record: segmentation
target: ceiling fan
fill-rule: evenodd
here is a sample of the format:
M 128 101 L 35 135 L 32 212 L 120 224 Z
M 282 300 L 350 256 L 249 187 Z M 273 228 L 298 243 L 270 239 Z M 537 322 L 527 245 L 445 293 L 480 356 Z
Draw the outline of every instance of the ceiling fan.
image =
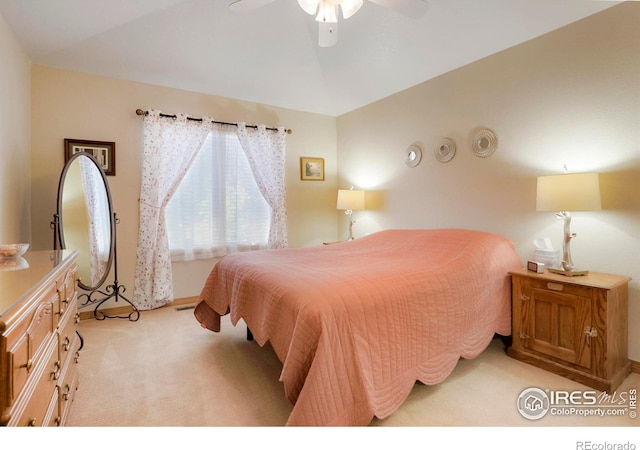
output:
M 341 10 L 343 19 L 347 19 L 356 13 L 363 4 L 365 0 L 297 0 L 300 6 L 307 14 L 316 15 L 316 20 L 319 24 L 319 47 L 329 47 L 335 45 L 337 41 L 338 10 Z M 367 0 L 371 2 L 398 12 L 409 17 L 418 18 L 423 16 L 427 8 L 427 0 Z M 231 0 L 229 4 L 230 9 L 237 12 L 244 12 L 253 10 L 272 2 L 276 0 Z

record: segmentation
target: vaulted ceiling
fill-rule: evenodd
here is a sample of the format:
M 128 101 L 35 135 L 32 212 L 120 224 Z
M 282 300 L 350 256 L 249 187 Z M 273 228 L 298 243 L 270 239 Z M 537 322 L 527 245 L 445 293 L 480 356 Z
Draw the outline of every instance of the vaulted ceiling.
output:
M 228 0 L 0 0 L 0 14 L 9 25 L 34 63 L 67 69 L 189 90 L 270 105 L 335 116 L 345 113 L 449 71 L 556 29 L 619 3 L 605 0 L 428 0 L 427 13 L 418 20 L 368 1 L 352 18 L 339 21 L 338 45 L 325 48 L 318 47 L 318 26 L 313 17 L 305 13 L 295 0 L 276 0 L 259 8 L 242 13 L 230 10 Z

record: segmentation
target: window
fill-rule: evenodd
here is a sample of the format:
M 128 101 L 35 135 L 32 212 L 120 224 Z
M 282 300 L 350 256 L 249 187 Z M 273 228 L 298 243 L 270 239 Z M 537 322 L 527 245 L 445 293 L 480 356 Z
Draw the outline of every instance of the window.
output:
M 267 248 L 271 210 L 258 188 L 247 159 L 233 128 L 210 133 L 187 173 L 168 203 L 165 212 L 171 259 L 175 261 L 210 258 L 236 251 L 242 251 Z

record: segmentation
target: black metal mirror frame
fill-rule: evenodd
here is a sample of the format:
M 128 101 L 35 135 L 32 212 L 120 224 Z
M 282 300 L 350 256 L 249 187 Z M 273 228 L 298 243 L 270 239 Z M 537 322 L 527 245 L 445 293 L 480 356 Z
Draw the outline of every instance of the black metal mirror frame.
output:
M 100 174 L 104 186 L 107 199 L 110 228 L 109 237 L 109 255 L 104 272 L 101 277 L 94 286 L 85 283 L 82 279 L 78 279 L 78 286 L 82 289 L 88 291 L 94 291 L 100 288 L 105 282 L 110 272 L 113 263 L 115 236 L 115 223 L 109 186 L 104 172 L 97 161 L 91 154 L 87 153 L 79 152 L 70 157 L 68 161 L 65 165 L 61 174 L 58 187 L 57 208 L 56 213 L 57 219 L 56 234 L 57 242 L 54 242 L 54 249 L 58 245 L 62 250 L 66 248 L 64 233 L 63 197 L 64 185 L 69 170 L 73 162 L 80 157 L 84 157 L 91 161 L 95 166 Z
M 139 317 L 139 311 L 132 302 L 121 294 L 127 289 L 118 282 L 117 267 L 117 254 L 116 225 L 119 221 L 112 207 L 112 200 L 108 182 L 104 171 L 93 155 L 83 152 L 72 155 L 66 163 L 61 174 L 58 186 L 57 207 L 52 224 L 54 231 L 54 248 L 66 249 L 64 234 L 63 199 L 64 182 L 71 164 L 80 157 L 87 157 L 99 171 L 105 190 L 108 206 L 110 233 L 109 254 L 104 272 L 95 286 L 90 286 L 79 279 L 77 286 L 88 293 L 79 295 L 79 299 L 86 298 L 79 303 L 79 307 L 96 304 L 94 311 L 94 317 L 99 320 L 103 320 L 107 318 L 126 318 L 132 321 L 137 321 Z M 116 303 L 122 299 L 130 305 L 131 310 L 128 314 L 120 315 L 109 315 L 99 310 L 100 306 L 110 298 L 114 298 Z M 114 282 L 106 287 L 105 291 L 100 290 L 110 273 L 113 266 Z M 92 297 L 99 294 L 103 296 L 99 298 Z

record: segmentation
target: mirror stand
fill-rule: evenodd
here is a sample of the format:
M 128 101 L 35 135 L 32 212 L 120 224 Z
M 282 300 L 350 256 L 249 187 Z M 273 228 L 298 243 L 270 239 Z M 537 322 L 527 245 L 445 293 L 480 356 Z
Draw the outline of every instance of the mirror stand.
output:
M 140 312 L 134 304 L 122 294 L 127 288 L 118 282 L 117 259 L 116 230 L 114 225 L 113 231 L 113 259 L 114 279 L 113 284 L 106 286 L 105 291 L 103 291 L 98 288 L 90 290 L 87 293 L 78 295 L 79 303 L 79 308 L 95 304 L 94 313 L 94 317 L 98 320 L 104 320 L 107 318 L 123 318 L 132 321 L 137 321 L 140 316 Z M 127 314 L 120 314 L 112 315 L 106 314 L 98 308 L 111 298 L 113 298 L 117 304 L 120 299 L 124 300 L 131 307 L 132 311 Z M 54 250 L 58 249 L 58 238 L 60 231 L 60 215 L 56 213 L 53 220 L 50 225 L 54 232 L 53 245 L 54 243 Z M 120 223 L 115 212 L 113 214 L 113 225 Z M 92 298 L 98 294 L 104 296 L 100 298 Z M 82 297 L 86 300 L 81 301 Z
M 98 320 L 104 320 L 107 318 L 123 318 L 132 321 L 137 321 L 140 316 L 139 309 L 121 293 L 126 291 L 126 287 L 118 282 L 117 249 L 116 228 L 114 225 L 113 238 L 113 261 L 114 279 L 113 284 L 106 286 L 105 291 L 98 289 L 92 290 L 85 294 L 79 294 L 79 300 L 84 297 L 87 299 L 83 302 L 80 302 L 80 307 L 96 304 L 94 311 L 94 317 Z M 118 314 L 112 315 L 106 314 L 99 309 L 101 305 L 112 297 L 117 305 L 120 299 L 125 301 L 133 310 L 127 314 Z M 120 222 L 115 212 L 113 214 L 113 223 L 116 225 Z M 100 298 L 92 298 L 97 293 L 104 296 Z

